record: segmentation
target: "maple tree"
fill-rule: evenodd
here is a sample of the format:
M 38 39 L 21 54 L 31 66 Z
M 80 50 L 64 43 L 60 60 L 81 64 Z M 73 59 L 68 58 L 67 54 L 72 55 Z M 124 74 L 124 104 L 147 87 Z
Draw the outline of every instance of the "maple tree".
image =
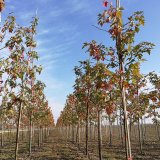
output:
M 91 108 L 97 108 L 98 113 L 104 109 L 109 116 L 113 113 L 118 109 L 120 110 L 120 118 L 124 125 L 124 132 L 126 152 L 126 159 L 132 159 L 131 146 L 128 118 L 130 116 L 135 118 L 137 114 L 139 115 L 137 120 L 139 121 L 145 113 L 148 105 L 148 98 L 144 93 L 139 93 L 139 89 L 145 84 L 139 80 L 141 79 L 137 65 L 144 61 L 143 57 L 144 53 L 150 54 L 155 44 L 146 41 L 135 45 L 135 38 L 136 34 L 140 32 L 140 27 L 144 25 L 144 17 L 142 11 L 138 11 L 134 13 L 129 17 L 127 22 L 124 23 L 122 14 L 124 9 L 119 6 L 119 2 L 117 0 L 117 6 L 115 7 L 111 4 L 104 0 L 104 5 L 107 9 L 103 11 L 103 13 L 98 15 L 98 25 L 105 31 L 109 34 L 111 39 L 115 44 L 114 46 L 107 47 L 101 43 L 99 44 L 94 40 L 89 43 L 84 43 L 83 48 L 87 48 L 87 52 L 88 52 L 93 61 L 86 61 L 80 62 L 80 67 L 75 67 L 75 72 L 77 76 L 76 83 L 76 89 L 78 97 L 82 103 L 86 103 L 86 155 L 88 148 L 88 130 L 89 116 Z M 132 104 L 133 108 L 127 105 L 128 102 L 131 103 L 133 97 L 130 95 L 134 93 L 136 96 L 136 101 Z M 117 102 L 113 97 L 115 95 L 119 97 L 120 106 L 116 108 Z M 99 158 L 102 159 L 101 148 L 101 144 L 99 143 Z M 141 143 L 141 133 L 139 134 L 140 143 Z M 98 121 L 100 121 L 100 114 L 98 114 Z M 100 134 L 99 132 L 99 142 L 101 141 Z M 106 67 L 106 71 L 102 70 Z M 140 144 L 141 149 L 142 149 L 142 145 Z M 139 127 L 139 129 L 140 133 L 141 131 Z M 137 88 L 133 87 L 136 86 Z
M 52 112 L 49 106 L 44 94 L 44 90 L 45 84 L 44 84 L 36 79 L 37 75 L 41 73 L 42 67 L 35 64 L 35 61 L 38 60 L 38 54 L 35 50 L 36 44 L 34 37 L 36 34 L 36 28 L 38 24 L 38 18 L 36 17 L 33 18 L 30 27 L 25 27 L 17 25 L 16 18 L 11 14 L 10 14 L 0 29 L 0 41 L 3 47 L 2 46 L 1 50 L 7 50 L 7 56 L 0 60 L 0 87 L 2 99 L 0 114 L 1 116 L 2 133 L 1 134 L 1 147 L 4 143 L 3 139 L 3 128 L 11 126 L 14 128 L 16 127 L 16 136 L 15 155 L 15 159 L 18 159 L 18 152 L 20 131 L 22 127 L 22 135 L 23 133 L 24 126 L 30 125 L 29 144 L 29 155 L 31 155 L 32 149 L 32 143 L 34 140 L 34 123 L 39 122 L 41 126 L 43 126 L 47 133 L 47 127 L 53 126 L 54 122 Z M 4 83 L 2 79 L 4 75 L 5 76 Z M 42 121 L 38 120 L 42 118 Z M 16 122 L 13 124 L 14 120 Z M 22 139 L 23 141 L 23 134 Z
M 123 8 L 118 5 L 117 6 L 116 8 L 111 5 L 110 5 L 107 10 L 106 10 L 101 14 L 99 14 L 98 24 L 103 27 L 106 23 L 110 27 L 108 31 L 110 35 L 112 40 L 115 41 L 116 46 L 115 48 L 111 47 L 106 50 L 108 50 L 108 54 L 107 59 L 111 54 L 111 63 L 109 63 L 109 67 L 110 66 L 117 69 L 117 75 L 119 75 L 119 85 L 121 94 L 123 111 L 124 121 L 124 126 L 126 153 L 126 159 L 130 159 L 132 158 L 131 149 L 130 139 L 130 135 L 128 127 L 127 111 L 126 96 L 126 88 L 124 84 L 125 84 L 126 78 L 130 71 L 130 69 L 135 62 L 139 62 L 144 60 L 143 58 L 143 54 L 146 53 L 150 54 L 151 51 L 154 46 L 155 45 L 149 42 L 142 42 L 134 46 L 133 45 L 135 38 L 136 33 L 138 33 L 141 25 L 144 25 L 144 19 L 143 12 L 136 12 L 131 16 L 128 18 L 128 22 L 124 23 L 123 21 L 122 23 L 122 16 Z
M 147 116 L 152 117 L 153 117 L 152 119 L 156 126 L 156 130 L 158 138 L 159 141 L 160 139 L 159 124 L 159 119 L 160 115 L 158 111 L 160 107 L 160 76 L 159 76 L 154 72 L 150 72 L 148 75 L 149 80 L 152 85 L 153 85 L 153 89 L 149 92 L 149 98 L 151 101 L 152 102 L 149 107 L 147 112 L 150 114 Z

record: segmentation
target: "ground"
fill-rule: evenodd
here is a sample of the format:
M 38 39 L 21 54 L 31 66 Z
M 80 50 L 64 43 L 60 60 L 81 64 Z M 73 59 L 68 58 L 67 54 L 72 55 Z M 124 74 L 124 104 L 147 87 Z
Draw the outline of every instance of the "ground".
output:
M 60 132 L 56 129 L 53 129 L 44 141 L 40 148 L 39 146 L 38 148 L 38 140 L 36 137 L 34 140 L 31 157 L 29 157 L 28 152 L 28 134 L 24 134 L 24 139 L 22 142 L 22 137 L 20 133 L 19 157 L 19 160 L 98 160 L 98 151 L 97 142 L 94 136 L 92 134 L 92 139 L 90 139 L 89 146 L 89 157 L 88 159 L 85 155 L 85 142 L 84 133 L 82 131 L 82 137 L 81 142 L 79 146 L 74 142 L 74 144 L 71 140 L 71 139 L 67 141 L 66 137 L 66 133 L 65 130 Z M 148 129 L 145 136 L 146 137 L 145 142 L 143 145 L 143 153 L 141 154 L 139 150 L 138 140 L 138 136 L 137 135 L 136 130 L 132 130 L 132 144 L 132 151 L 134 159 L 135 160 L 160 160 L 160 143 L 159 141 L 155 139 L 156 135 L 155 132 L 154 127 L 148 127 Z M 111 147 L 108 143 L 108 136 L 106 136 L 106 134 L 108 135 L 104 129 L 103 131 L 103 160 L 125 160 L 125 151 L 124 147 L 121 146 L 121 142 L 118 138 L 117 129 L 113 127 L 113 138 Z M 14 160 L 14 155 L 15 141 L 13 140 L 16 134 L 12 134 L 12 140 L 10 136 L 10 139 L 8 134 L 5 134 L 4 147 L 0 147 L 0 160 Z
M 62 138 L 58 136 L 58 132 L 55 130 L 51 132 L 51 133 L 43 143 L 40 148 L 39 146 L 38 148 L 38 144 L 34 144 L 36 145 L 32 148 L 32 155 L 30 158 L 28 155 L 26 152 L 26 151 L 28 147 L 28 143 L 24 142 L 23 143 L 21 142 L 19 146 L 19 160 L 86 160 L 84 159 L 88 160 L 83 153 L 79 152 L 77 146 L 70 142 L 67 142 Z M 3 148 L 0 148 L 0 160 L 13 160 L 14 158 L 14 150 L 15 144 L 14 142 L 10 142 L 6 140 L 6 141 Z

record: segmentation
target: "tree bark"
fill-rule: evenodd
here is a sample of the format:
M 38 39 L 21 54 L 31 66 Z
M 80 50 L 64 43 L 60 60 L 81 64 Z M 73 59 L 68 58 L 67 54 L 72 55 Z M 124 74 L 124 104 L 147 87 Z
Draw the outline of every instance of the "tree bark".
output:
M 139 140 L 140 152 L 142 155 L 142 132 L 140 124 L 140 120 L 138 118 L 138 126 Z
M 22 124 L 22 142 L 24 139 L 24 126 Z
M 42 146 L 41 145 L 41 127 L 39 127 L 38 136 L 38 147 Z
M 90 142 L 92 139 L 92 124 L 90 119 L 90 128 L 89 126 L 90 130 Z
M 146 125 L 145 116 L 144 118 L 144 122 L 142 123 L 143 133 L 143 144 L 145 144 L 146 134 Z M 143 122 L 143 119 L 142 120 Z
M 1 147 L 5 146 L 4 145 L 4 134 L 3 131 L 4 133 L 3 126 L 3 118 L 1 118 Z
M 123 112 L 124 122 L 124 131 L 125 139 L 126 155 L 126 160 L 130 159 L 131 160 L 132 158 L 131 147 L 130 138 L 130 134 L 128 124 L 127 112 L 126 97 L 125 89 L 124 84 L 124 74 L 123 76 L 124 70 L 124 58 L 122 53 L 121 52 L 121 40 L 120 35 L 121 37 L 120 32 L 117 36 L 116 40 L 117 56 L 118 54 L 119 63 L 120 79 L 120 89 L 122 101 Z M 117 10 L 120 8 L 120 0 L 116 0 Z
M 33 121 L 32 122 L 32 147 L 33 145 L 35 150 L 35 143 L 34 145 L 35 141 L 35 129 Z
M 130 125 L 129 123 L 130 127 L 129 125 L 130 129 L 130 140 L 132 137 L 132 117 L 130 117 Z
M 20 104 L 18 114 L 18 121 L 17 126 L 16 137 L 16 141 L 15 154 L 15 160 L 18 160 L 18 153 L 19 139 L 19 135 L 20 125 L 21 119 L 22 105 L 22 101 L 20 101 Z
M 78 120 L 77 132 L 76 137 L 76 142 L 78 145 L 79 147 L 80 139 L 80 120 Z
M 158 122 L 156 122 L 156 129 L 157 133 L 158 141 L 160 141 L 160 134 Z
M 111 119 L 109 114 L 109 145 L 112 146 L 112 124 Z
M 101 130 L 102 132 L 101 127 L 101 111 L 98 111 L 98 144 L 99 156 L 99 160 L 102 160 L 102 135 Z
M 120 135 L 122 147 L 124 147 L 123 138 L 123 131 L 122 118 L 122 110 L 120 108 Z
M 29 156 L 31 156 L 32 148 L 32 115 L 30 115 L 30 119 L 29 132 Z
M 74 143 L 74 124 L 72 124 L 72 143 Z
M 86 134 L 85 132 L 86 140 L 86 154 L 88 158 L 88 135 L 89 131 L 88 133 L 89 123 L 89 102 L 87 102 L 86 107 L 87 107 L 86 120 Z

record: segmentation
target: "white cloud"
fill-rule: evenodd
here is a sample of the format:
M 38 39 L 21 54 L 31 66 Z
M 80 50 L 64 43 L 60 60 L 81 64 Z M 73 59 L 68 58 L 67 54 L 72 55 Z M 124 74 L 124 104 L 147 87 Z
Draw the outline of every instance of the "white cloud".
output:
M 67 3 L 70 9 L 69 8 L 69 13 L 73 13 L 78 12 L 82 14 L 83 13 L 89 13 L 90 11 L 88 6 L 89 6 L 87 1 L 85 0 L 80 0 L 82 1 L 76 0 L 69 0 L 71 1 L 67 1 Z
M 52 69 L 52 71 L 56 68 L 56 64 L 55 66 L 56 60 L 52 59 L 54 60 L 50 60 L 46 62 L 48 63 L 43 64 L 43 71 L 46 72 L 47 72 L 47 71 Z
M 65 12 L 61 9 L 56 7 L 55 6 L 49 14 L 49 16 L 53 17 L 51 18 L 56 18 L 63 15 L 64 13 Z
M 44 30 L 40 30 L 37 35 L 40 36 L 44 35 L 49 33 L 51 31 L 48 29 L 42 29 Z
M 13 5 L 9 5 L 8 4 L 7 9 L 14 10 L 16 7 Z
M 46 54 L 48 55 L 40 56 L 39 61 L 40 62 L 46 61 L 47 60 L 52 59 L 52 55 Z
M 18 14 L 20 19 L 24 21 L 27 20 L 29 20 L 36 15 L 36 13 L 31 11 L 27 12 L 19 12 L 19 14 Z
M 51 41 L 48 39 L 39 39 L 41 38 L 37 39 L 37 46 L 39 47 L 44 44 L 49 43 Z

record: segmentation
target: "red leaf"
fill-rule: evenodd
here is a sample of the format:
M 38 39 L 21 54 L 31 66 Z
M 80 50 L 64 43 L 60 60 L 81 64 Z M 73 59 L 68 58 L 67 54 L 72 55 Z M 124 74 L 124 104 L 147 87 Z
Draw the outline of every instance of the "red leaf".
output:
M 108 5 L 108 1 L 104 1 L 103 4 L 104 7 L 107 7 Z

